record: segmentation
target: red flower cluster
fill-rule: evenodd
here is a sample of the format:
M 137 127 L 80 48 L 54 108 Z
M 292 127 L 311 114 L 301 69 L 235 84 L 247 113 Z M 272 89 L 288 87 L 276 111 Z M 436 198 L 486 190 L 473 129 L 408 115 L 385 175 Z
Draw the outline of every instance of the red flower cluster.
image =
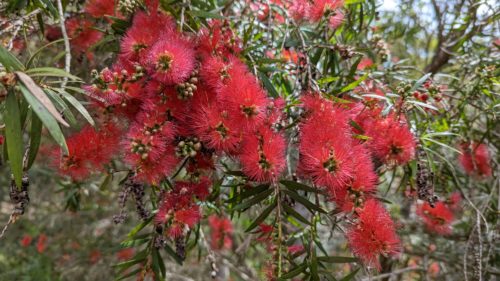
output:
M 344 4 L 344 0 L 315 0 L 311 1 L 307 0 L 295 0 L 297 1 L 292 1 L 288 8 L 288 12 L 291 17 L 295 20 L 300 22 L 306 20 L 313 22 L 319 22 L 325 14 L 329 16 L 329 23 L 331 28 L 336 28 L 342 24 L 344 17 L 344 13 L 340 10 Z
M 70 176 L 73 180 L 78 181 L 84 180 L 93 172 L 102 171 L 105 164 L 109 162 L 113 156 L 117 152 L 120 130 L 114 124 L 109 123 L 102 126 L 101 130 L 98 131 L 94 128 L 88 125 L 79 132 L 71 136 L 66 139 L 69 155 L 62 155 L 60 149 L 53 150 L 52 155 L 52 165 L 57 168 L 60 174 Z
M 202 216 L 200 209 L 194 200 L 196 197 L 200 200 L 205 200 L 207 195 L 209 194 L 210 182 L 207 178 L 203 178 L 196 182 L 177 182 L 173 190 L 162 193 L 158 210 L 154 220 L 156 225 L 165 226 L 164 232 L 168 237 L 177 238 L 184 236 L 189 229 L 199 222 Z
M 71 40 L 71 50 L 78 55 L 85 54 L 89 60 L 93 60 L 93 54 L 89 50 L 90 47 L 97 43 L 101 39 L 103 34 L 99 31 L 93 29 L 95 23 L 89 19 L 76 16 L 75 17 L 68 19 L 65 23 L 68 35 Z
M 490 156 L 487 145 L 483 143 L 471 142 L 461 143 L 460 148 L 462 153 L 459 157 L 459 161 L 462 167 L 467 174 L 482 177 L 487 177 L 491 176 L 492 172 L 490 161 Z
M 433 207 L 428 203 L 426 202 L 418 206 L 417 210 L 417 214 L 422 218 L 428 230 L 435 233 L 445 235 L 450 234 L 452 230 L 451 225 L 454 219 L 454 214 L 450 209 L 448 205 L 443 202 L 439 202 Z
M 363 208 L 359 211 L 356 225 L 348 231 L 347 236 L 349 243 L 355 254 L 365 263 L 378 269 L 380 269 L 379 255 L 387 256 L 397 254 L 400 250 L 400 241 L 395 232 L 394 224 L 386 210 L 374 199 L 370 199 L 365 204 Z
M 220 217 L 216 215 L 211 215 L 208 219 L 209 224 L 211 231 L 211 248 L 217 250 L 221 250 L 225 249 L 230 250 L 232 246 L 233 241 L 231 236 L 233 232 L 233 227 L 230 219 L 224 217 Z

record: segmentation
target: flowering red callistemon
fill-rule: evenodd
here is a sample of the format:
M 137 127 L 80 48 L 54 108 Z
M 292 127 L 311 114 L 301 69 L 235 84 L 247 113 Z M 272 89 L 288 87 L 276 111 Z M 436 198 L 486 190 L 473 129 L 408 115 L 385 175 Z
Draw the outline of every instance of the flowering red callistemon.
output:
M 451 225 L 454 219 L 454 216 L 452 212 L 445 203 L 441 202 L 436 203 L 434 208 L 429 205 L 428 201 L 418 206 L 417 210 L 417 214 L 422 218 L 428 230 L 435 233 L 443 235 L 451 234 L 452 230 Z
M 157 80 L 168 85 L 177 84 L 182 82 L 188 78 L 192 72 L 195 66 L 195 53 L 192 44 L 187 39 L 183 38 L 179 34 L 175 34 L 171 34 L 165 35 L 151 47 L 147 59 L 147 68 L 152 77 Z
M 280 134 L 273 131 L 267 127 L 262 127 L 253 134 L 246 135 L 243 140 L 241 150 L 239 157 L 243 172 L 251 178 L 252 180 L 259 181 L 273 182 L 277 180 L 286 165 L 285 153 L 286 145 L 284 137 Z
M 114 15 L 115 13 L 115 1 L 103 0 L 88 0 L 85 4 L 85 9 L 84 7 L 85 12 L 95 18 L 100 18 L 105 16 L 106 15 Z
M 198 38 L 199 45 L 198 48 L 198 52 L 201 57 L 208 57 L 212 55 L 223 57 L 227 57 L 230 55 L 238 55 L 241 51 L 241 40 L 235 35 L 231 29 L 229 21 L 225 20 L 214 20 L 209 22 L 209 26 L 200 30 Z
M 363 58 L 359 63 L 357 67 L 358 70 L 363 70 L 367 68 L 369 68 L 373 65 L 373 61 L 369 58 Z
M 356 256 L 357 256 L 367 265 L 380 269 L 379 255 L 389 256 L 399 253 L 400 249 L 400 241 L 395 231 L 394 224 L 385 208 L 379 202 L 374 199 L 369 199 L 358 213 L 357 223 L 348 230 L 347 237 L 350 247 Z
M 60 174 L 69 176 L 74 180 L 79 181 L 84 179 L 89 176 L 92 172 L 102 169 L 104 164 L 108 163 L 116 152 L 120 134 L 120 130 L 114 124 L 110 123 L 105 125 L 98 131 L 89 125 L 85 127 L 79 132 L 74 134 L 66 139 L 69 155 L 62 155 L 59 148 L 55 148 L 52 153 L 53 165 L 58 169 Z
M 415 155 L 416 144 L 414 135 L 411 132 L 407 124 L 403 122 L 402 118 L 398 119 L 392 115 L 382 119 L 378 120 L 366 129 L 366 135 L 372 138 L 368 142 L 368 146 L 371 150 L 372 154 L 384 163 L 401 165 L 406 163 L 413 159 Z
M 313 0 L 313 2 L 309 7 L 307 14 L 308 19 L 312 21 L 313 22 L 318 22 L 323 16 L 326 12 L 331 12 L 343 6 L 344 2 L 343 0 Z
M 165 192 L 161 197 L 159 204 L 158 211 L 154 219 L 156 225 L 166 225 L 165 233 L 173 238 L 177 238 L 183 236 L 188 229 L 191 228 L 201 220 L 201 212 L 199 206 L 193 202 L 193 195 L 188 188 L 180 186 L 176 186 L 175 190 L 169 192 Z
M 461 165 L 465 172 L 469 175 L 473 175 L 483 177 L 487 177 L 491 176 L 492 172 L 490 161 L 490 156 L 487 145 L 483 143 L 471 142 L 460 144 L 461 151 L 462 153 L 459 157 L 459 161 Z
M 218 91 L 224 86 L 228 84 L 230 80 L 235 79 L 242 79 L 248 71 L 246 66 L 241 60 L 231 54 L 230 56 L 222 58 L 223 57 L 212 56 L 206 57 L 203 61 L 201 68 L 200 75 L 203 81 L 210 87 L 214 90 Z
M 230 219 L 224 217 L 220 217 L 216 215 L 212 215 L 208 217 L 208 221 L 211 231 L 211 245 L 212 249 L 216 250 L 231 249 L 233 241 L 232 240 L 233 226 Z
M 220 100 L 224 107 L 227 108 L 231 118 L 237 123 L 238 123 L 243 130 L 250 131 L 254 130 L 260 126 L 264 122 L 266 107 L 268 103 L 267 95 L 258 83 L 255 77 L 249 73 L 248 73 L 240 77 L 234 77 L 220 92 Z
M 205 144 L 208 148 L 213 149 L 219 152 L 223 151 L 229 153 L 234 153 L 241 139 L 240 129 L 237 123 L 231 120 L 229 113 L 226 109 L 222 108 L 215 102 L 199 106 L 194 113 L 192 126 L 195 133 Z
M 21 241 L 21 245 L 24 247 L 28 247 L 31 243 L 33 239 L 31 236 L 26 234 L 27 235 L 24 235 Z
M 447 201 L 446 202 L 449 207 L 452 211 L 457 212 L 461 210 L 462 195 L 461 194 L 459 191 L 454 191 L 456 192 L 451 193 Z
M 116 253 L 117 259 L 120 261 L 127 261 L 131 259 L 134 255 L 134 249 L 132 248 L 126 248 L 121 250 Z
M 152 45 L 160 39 L 163 34 L 175 34 L 175 22 L 172 17 L 171 17 L 162 13 L 151 12 L 151 13 L 140 11 L 135 13 L 132 25 L 127 31 L 121 43 L 121 55 L 120 59 L 123 63 L 123 60 L 133 63 L 139 63 L 143 66 L 146 66 L 147 60 L 147 55 Z
M 36 246 L 38 253 L 43 253 L 45 251 L 47 244 L 47 239 L 48 239 L 46 235 L 42 233 L 43 234 L 40 234 L 38 239 L 37 242 Z
M 309 11 L 311 5 L 308 0 L 293 0 L 295 1 L 291 1 L 291 4 L 288 9 L 288 13 L 294 20 L 299 22 L 305 19 L 308 11 Z
M 344 12 L 339 9 L 337 11 L 336 9 L 330 17 L 328 22 L 329 22 L 328 26 L 332 29 L 334 29 L 334 30 L 341 26 L 344 21 L 344 16 L 345 18 Z
M 376 192 L 376 188 L 378 177 L 375 172 L 373 163 L 368 150 L 362 144 L 356 144 L 352 146 L 353 153 L 354 167 L 356 167 L 353 171 L 351 180 L 345 189 L 336 189 L 334 194 L 329 194 L 342 211 L 349 212 L 361 207 L 362 208 L 365 202 Z
M 92 28 L 95 24 L 91 21 L 87 19 L 79 17 L 73 17 L 65 21 L 66 28 L 68 33 L 68 35 L 71 39 L 71 50 L 75 52 L 80 55 L 86 53 L 89 59 L 93 59 L 93 54 L 87 51 L 91 46 L 97 43 L 102 37 L 102 33 Z

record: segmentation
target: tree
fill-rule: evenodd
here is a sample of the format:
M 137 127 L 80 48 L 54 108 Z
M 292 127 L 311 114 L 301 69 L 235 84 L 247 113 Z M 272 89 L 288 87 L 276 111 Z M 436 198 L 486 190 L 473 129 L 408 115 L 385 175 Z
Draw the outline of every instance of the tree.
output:
M 489 280 L 498 274 L 495 235 L 499 200 L 496 117 L 498 113 L 498 41 L 498 10 L 488 2 L 470 1 L 442 2 L 412 1 L 399 4 L 395 10 L 382 10 L 375 1 L 340 0 L 260 1 L 181 1 L 147 0 L 29 1 L 11 0 L 0 6 L 3 45 L 0 49 L 0 119 L 4 163 L 1 168 L 13 208 L 0 237 L 10 242 L 4 247 L 13 254 L 0 264 L 7 277 L 96 280 L 111 272 L 116 279 L 161 280 L 363 280 L 423 279 L 456 280 Z M 61 218 L 60 224 L 28 222 L 48 215 Z M 14 266 L 32 261 L 37 264 L 24 274 Z M 78 227 L 65 228 L 62 222 L 77 221 Z M 133 206 L 138 216 L 128 215 Z M 65 208 L 54 214 L 55 205 Z

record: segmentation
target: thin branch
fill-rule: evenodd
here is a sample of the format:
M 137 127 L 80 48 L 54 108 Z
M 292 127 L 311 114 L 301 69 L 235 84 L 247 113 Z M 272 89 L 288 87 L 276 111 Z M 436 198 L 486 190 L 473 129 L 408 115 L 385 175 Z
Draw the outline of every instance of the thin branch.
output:
M 413 267 L 409 267 L 393 271 L 394 272 L 386 273 L 382 274 L 368 278 L 361 279 L 363 280 L 361 281 L 366 281 L 379 280 L 398 275 L 408 272 L 413 271 L 421 271 L 425 270 L 421 267 L 415 266 L 411 266 Z
M 65 52 L 65 71 L 70 74 L 71 64 L 71 52 L 69 39 L 65 25 L 65 21 L 63 8 L 61 0 L 57 0 L 57 5 L 59 14 L 60 22 L 60 26 L 62 34 L 64 40 Z M 68 77 L 64 77 L 63 82 L 61 85 L 62 89 L 65 89 L 66 86 L 68 81 Z

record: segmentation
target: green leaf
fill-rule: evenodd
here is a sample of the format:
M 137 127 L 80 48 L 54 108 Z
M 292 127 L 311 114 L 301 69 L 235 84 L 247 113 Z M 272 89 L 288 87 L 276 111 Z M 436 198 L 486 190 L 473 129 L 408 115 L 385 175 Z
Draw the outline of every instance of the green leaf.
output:
M 301 204 L 308 209 L 313 213 L 314 213 L 313 210 L 316 211 L 323 213 L 327 213 L 324 209 L 318 206 L 311 202 L 307 199 L 301 196 L 297 193 L 293 191 L 289 190 L 283 190 L 284 193 L 288 195 L 293 199 Z
M 221 19 L 225 19 L 227 18 L 218 14 L 213 13 L 199 10 L 192 10 L 191 13 L 193 16 L 201 18 L 210 18 Z
M 31 77 L 22 72 L 15 72 L 18 78 L 24 86 L 23 88 L 27 89 L 30 97 L 34 97 L 38 102 L 35 104 L 43 107 L 60 123 L 67 127 L 70 127 L 67 123 L 62 117 L 53 104 L 47 96 L 45 92 L 35 83 Z M 34 107 L 36 105 L 30 102 L 31 106 Z M 42 119 L 43 122 L 43 118 Z
M 172 257 L 177 264 L 181 265 L 183 264 L 183 259 L 167 244 L 164 248 L 168 255 Z
M 292 216 L 301 222 L 308 225 L 311 225 L 311 223 L 299 213 L 290 206 L 288 204 L 284 204 L 282 205 L 286 213 Z
M 26 169 L 30 169 L 34 162 L 38 153 L 38 150 L 41 142 L 42 130 L 42 123 L 40 119 L 34 114 L 33 114 L 31 118 L 30 144 L 29 149 L 30 149 L 28 159 L 28 161 Z
M 24 70 L 24 65 L 10 52 L 6 49 L 0 44 L 0 62 L 8 72 L 20 71 Z
M 151 240 L 150 237 L 145 238 L 131 240 L 128 240 L 121 243 L 120 244 L 121 247 L 125 248 L 129 248 L 139 246 L 144 244 L 150 241 Z
M 116 279 L 115 279 L 116 281 L 123 280 L 130 277 L 135 276 L 144 269 L 140 267 L 136 269 L 127 273 L 128 274 L 123 275 Z
M 95 126 L 95 123 L 93 119 L 90 114 L 80 101 L 79 101 L 73 96 L 65 91 L 58 91 L 64 98 L 65 99 L 84 117 L 91 126 Z
M 424 75 L 418 80 L 417 80 L 415 84 L 414 84 L 409 92 L 411 93 L 418 89 L 432 74 L 433 73 L 428 73 Z
M 262 82 L 267 90 L 269 92 L 270 96 L 275 98 L 279 97 L 279 94 L 272 83 L 267 76 L 267 75 L 262 72 L 259 71 L 258 74 L 259 77 Z
M 359 268 L 357 268 L 357 269 L 353 271 L 341 279 L 340 281 L 348 281 L 353 280 L 354 276 L 356 275 L 359 270 Z
M 243 202 L 237 205 L 233 208 L 233 211 L 242 210 L 254 205 L 260 202 L 269 197 L 274 190 L 273 189 L 269 189 L 256 195 L 250 199 Z
M 80 81 L 82 80 L 78 77 L 69 73 L 64 70 L 52 67 L 41 67 L 39 68 L 33 68 L 26 71 L 25 73 L 32 77 L 41 77 L 39 76 L 48 77 L 66 77 L 72 80 L 76 81 Z
M 275 208 L 277 206 L 277 202 L 274 202 L 266 208 L 251 224 L 245 231 L 245 232 L 249 232 L 261 224 L 269 215 Z
M 446 144 L 438 141 L 431 138 L 422 137 L 421 139 L 423 140 L 432 142 L 447 149 L 457 153 L 460 154 L 462 154 L 462 152 L 457 149 Z
M 40 119 L 58 145 L 62 148 L 65 154 L 68 154 L 68 148 L 63 134 L 56 120 L 53 116 L 31 93 L 24 85 L 19 85 L 22 92 L 26 100 L 32 107 L 32 109 Z
M 306 192 L 320 193 L 320 190 L 316 188 L 294 181 L 286 180 L 282 180 L 279 182 L 288 188 L 295 191 L 299 190 L 308 191 Z
M 351 83 L 346 86 L 340 90 L 340 93 L 343 93 L 354 89 L 355 88 L 368 77 L 368 73 L 365 73 L 363 76 Z
M 334 263 L 347 263 L 356 262 L 358 261 L 357 258 L 353 257 L 332 256 L 322 256 L 317 258 L 319 262 Z
M 34 52 L 31 56 L 26 64 L 28 68 L 32 65 L 33 61 L 37 55 L 43 51 L 46 48 L 52 45 L 56 44 L 60 42 L 64 42 L 64 38 L 63 38 L 50 42 L 47 44 L 41 47 Z
M 135 237 L 136 234 L 149 224 L 150 224 L 153 218 L 153 216 L 149 217 L 151 218 L 146 219 L 148 220 L 142 222 L 133 228 L 127 235 L 128 238 L 132 238 Z
M 5 103 L 5 114 L 4 116 L 7 151 L 12 174 L 13 174 L 17 187 L 21 187 L 23 172 L 23 149 L 24 151 L 22 134 L 21 119 L 18 102 L 14 90 L 9 90 Z
M 226 201 L 228 203 L 233 203 L 239 201 L 240 201 L 254 195 L 262 192 L 269 189 L 269 184 L 262 184 L 257 186 L 248 188 L 248 189 L 238 194 L 239 193 L 234 194 L 234 196 Z
M 427 108 L 433 110 L 438 111 L 439 109 L 432 105 L 418 101 L 414 100 L 408 100 L 405 102 L 412 104 L 417 105 L 421 107 Z
M 281 276 L 278 280 L 280 281 L 290 279 L 296 276 L 305 271 L 307 267 L 307 263 L 304 263 L 290 270 L 286 273 Z
M 364 0 L 345 0 L 344 5 L 348 5 L 360 3 L 364 3 L 366 1 Z

